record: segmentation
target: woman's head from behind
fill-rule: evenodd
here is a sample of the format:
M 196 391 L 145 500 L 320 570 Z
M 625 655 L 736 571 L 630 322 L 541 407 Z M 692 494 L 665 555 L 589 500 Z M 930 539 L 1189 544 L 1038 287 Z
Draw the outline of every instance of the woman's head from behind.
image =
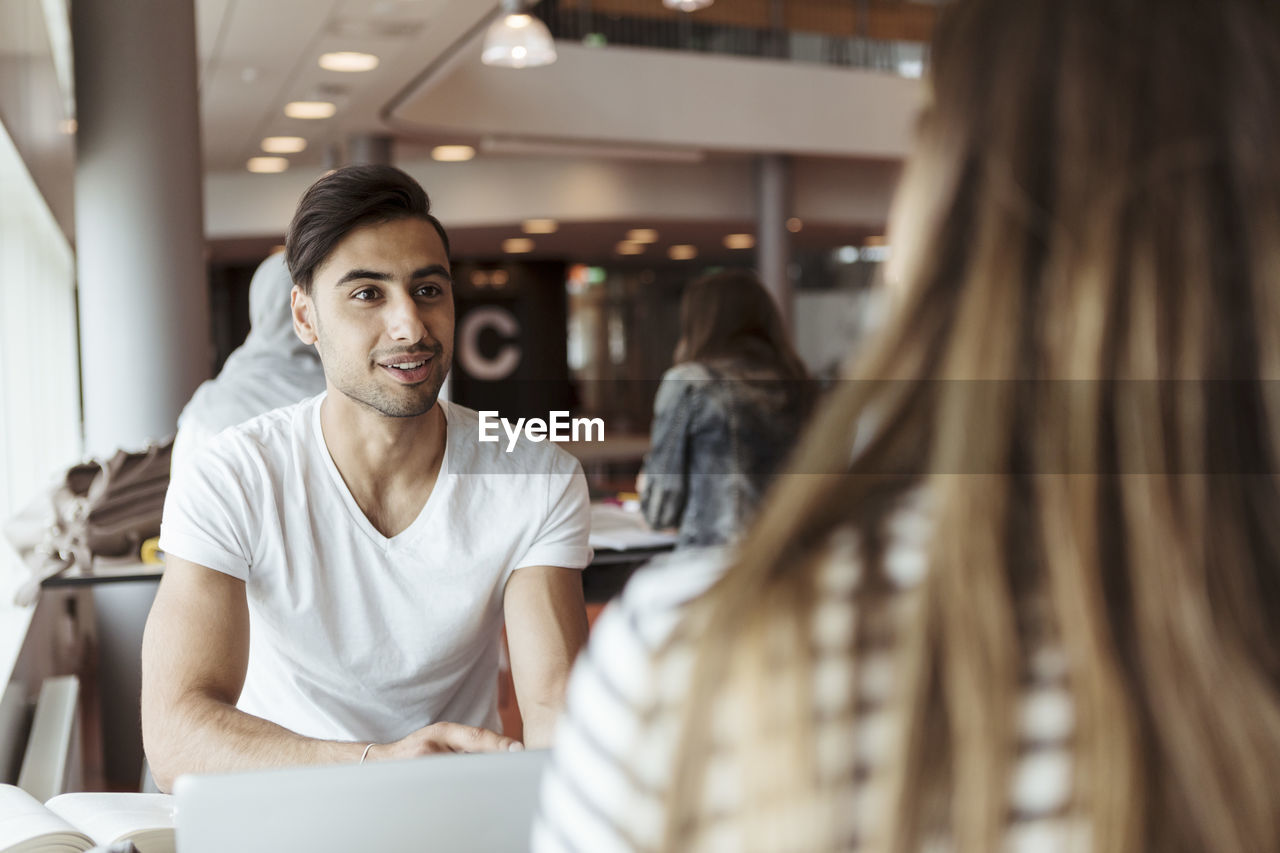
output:
M 931 97 L 919 121 L 916 146 L 900 187 L 891 229 L 895 255 L 889 270 L 906 295 L 903 322 L 952 322 L 941 336 L 903 332 L 888 337 L 920 347 L 937 346 L 949 372 L 961 378 L 1136 378 L 1256 375 L 1257 359 L 1280 357 L 1280 341 L 1245 332 L 1238 324 L 1275 322 L 1277 300 L 1266 269 L 1280 227 L 1274 150 L 1280 131 L 1280 46 L 1277 42 L 1277 4 L 1263 0 L 1229 0 L 1208 4 L 1195 0 L 965 0 L 945 8 L 935 41 Z M 1268 351 L 1252 353 L 1223 347 L 1220 333 L 1231 328 Z
M 891 587 L 879 558 L 889 515 L 911 489 L 928 492 L 933 542 L 911 608 L 895 612 L 902 734 L 886 752 L 890 798 L 883 827 L 863 827 L 860 837 L 872 848 L 914 849 L 941 831 L 963 851 L 998 849 L 1008 820 L 1021 680 L 1028 651 L 1046 638 L 1065 652 L 1071 668 L 1073 800 L 1097 851 L 1280 850 L 1267 767 L 1280 765 L 1280 641 L 1269 627 L 1280 615 L 1280 491 L 1275 477 L 1280 435 L 1280 237 L 1280 5 L 1271 0 L 961 0 L 944 5 L 932 55 L 931 90 L 891 222 L 897 312 L 856 373 L 824 407 L 792 470 L 847 473 L 858 424 L 854 476 L 782 477 L 725 581 L 708 600 L 688 734 L 714 696 L 758 681 L 764 665 L 744 655 L 779 636 L 805 637 L 816 600 L 822 543 L 845 525 L 858 530 L 871 589 Z M 767 672 L 780 694 L 812 683 L 813 661 L 799 654 Z M 808 707 L 780 723 L 776 707 L 768 726 L 789 733 L 796 756 L 815 747 Z M 696 788 L 706 755 L 687 750 L 674 802 Z M 676 826 L 697 826 L 696 807 L 675 805 Z M 801 773 L 797 797 L 818 794 Z M 870 615 L 884 616 L 873 597 L 860 603 Z M 812 849 L 833 843 L 817 829 Z M 759 736 L 762 716 L 741 729 Z M 750 734 L 737 747 L 752 754 Z
M 729 270 L 704 275 L 685 286 L 680 313 L 681 338 L 674 357 L 677 363 L 723 358 L 747 359 L 775 367 L 786 376 L 803 377 L 804 369 L 789 340 L 775 302 L 754 273 L 744 270 Z

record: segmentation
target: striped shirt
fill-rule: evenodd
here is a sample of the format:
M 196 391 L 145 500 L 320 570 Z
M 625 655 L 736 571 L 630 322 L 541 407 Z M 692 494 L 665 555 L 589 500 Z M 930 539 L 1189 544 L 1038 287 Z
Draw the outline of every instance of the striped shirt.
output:
M 655 849 L 664 838 L 664 800 L 676 758 L 679 701 L 689 688 L 692 651 L 678 646 L 659 656 L 681 619 L 684 606 L 707 590 L 721 574 L 729 556 L 720 548 L 678 553 L 637 573 L 622 595 L 598 619 L 590 642 L 575 667 L 533 830 L 534 853 L 604 853 Z M 856 849 L 883 810 L 877 797 L 893 724 L 886 699 L 893 689 L 892 645 L 877 644 L 859 653 L 856 678 L 846 652 L 856 617 L 853 604 L 861 573 L 854 536 L 850 535 L 834 543 L 820 573 L 821 601 L 813 614 L 815 733 L 819 776 L 839 800 L 850 804 L 842 849 Z M 1075 721 L 1062 654 L 1043 650 L 1032 656 L 1019 711 L 1021 747 L 1010 785 L 1010 824 L 1004 850 L 1015 853 L 1088 850 L 1067 814 L 1071 787 L 1070 741 Z M 705 778 L 701 824 L 695 849 L 735 851 L 748 847 L 735 811 L 743 773 L 732 755 L 714 751 Z M 921 513 L 904 511 L 890 523 L 890 546 L 884 554 L 885 571 L 901 599 L 924 575 L 928 528 Z M 715 707 L 712 726 L 720 729 L 735 724 L 731 702 Z M 831 712 L 858 706 L 858 716 Z M 948 844 L 937 842 L 926 849 L 948 850 Z M 757 849 L 775 848 L 753 837 Z

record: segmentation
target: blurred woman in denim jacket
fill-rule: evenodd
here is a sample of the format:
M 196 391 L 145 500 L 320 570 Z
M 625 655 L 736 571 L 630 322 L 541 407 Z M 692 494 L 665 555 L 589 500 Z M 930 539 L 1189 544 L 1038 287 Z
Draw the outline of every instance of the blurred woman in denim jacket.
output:
M 656 396 L 651 448 L 637 484 L 645 517 L 655 528 L 679 528 L 679 547 L 720 545 L 731 541 L 751 518 L 772 477 L 789 452 L 809 410 L 810 394 L 807 372 L 788 339 L 773 300 L 755 275 L 746 271 L 725 271 L 694 280 L 685 290 L 681 310 L 681 338 L 675 352 L 675 365 L 664 374 Z

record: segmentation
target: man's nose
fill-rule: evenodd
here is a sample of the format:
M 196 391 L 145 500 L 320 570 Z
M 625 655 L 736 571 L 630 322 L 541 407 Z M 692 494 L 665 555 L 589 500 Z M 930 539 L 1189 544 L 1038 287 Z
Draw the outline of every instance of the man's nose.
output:
M 427 329 L 422 317 L 420 307 L 410 294 L 398 294 L 388 299 L 387 310 L 387 332 L 393 340 L 415 343 L 425 337 Z

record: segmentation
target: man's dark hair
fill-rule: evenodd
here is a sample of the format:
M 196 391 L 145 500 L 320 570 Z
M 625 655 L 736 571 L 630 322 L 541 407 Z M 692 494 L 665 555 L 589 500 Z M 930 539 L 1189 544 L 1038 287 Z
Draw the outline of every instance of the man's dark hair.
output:
M 305 293 L 310 294 L 315 272 L 347 234 L 358 227 L 411 218 L 421 219 L 430 223 L 440 235 L 446 254 L 450 251 L 449 239 L 443 226 L 430 212 L 430 201 L 425 191 L 412 177 L 395 167 L 384 165 L 352 165 L 333 171 L 316 181 L 302 196 L 286 236 L 286 259 L 292 279 Z

